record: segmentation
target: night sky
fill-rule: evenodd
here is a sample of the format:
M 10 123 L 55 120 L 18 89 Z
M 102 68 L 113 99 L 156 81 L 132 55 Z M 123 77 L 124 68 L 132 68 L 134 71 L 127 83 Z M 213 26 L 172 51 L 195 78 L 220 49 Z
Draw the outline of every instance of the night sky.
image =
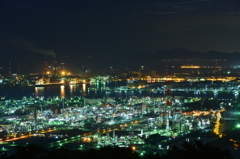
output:
M 0 54 L 20 53 L 24 52 L 51 55 L 55 54 L 60 55 L 107 55 L 139 53 L 147 52 L 153 53 L 163 49 L 183 48 L 189 50 L 205 52 L 212 50 L 224 52 L 240 52 L 240 2 L 232 0 L 133 0 L 93 0 L 67 1 L 58 0 L 54 1 L 48 0 L 31 0 L 28 2 L 24 2 L 17 0 L 2 0 L 0 6 Z

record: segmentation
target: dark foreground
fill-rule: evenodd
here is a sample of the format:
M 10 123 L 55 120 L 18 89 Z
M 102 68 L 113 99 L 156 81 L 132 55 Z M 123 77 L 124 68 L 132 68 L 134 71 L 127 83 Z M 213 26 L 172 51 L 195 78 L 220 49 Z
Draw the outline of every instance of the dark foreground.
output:
M 129 148 L 111 147 L 106 147 L 99 149 L 91 149 L 83 151 L 81 150 L 71 150 L 66 147 L 62 147 L 57 149 L 54 148 L 50 151 L 43 148 L 37 145 L 32 145 L 22 146 L 16 147 L 17 153 L 13 155 L 8 156 L 7 154 L 3 152 L 1 158 L 8 159 L 66 159 L 106 159 L 184 159 L 225 159 L 232 159 L 229 150 L 222 150 L 216 147 L 214 147 L 208 144 L 203 144 L 200 140 L 196 140 L 193 142 L 182 142 L 182 149 L 176 146 L 172 146 L 165 154 L 155 154 L 151 153 L 143 155 L 138 153 L 136 149 Z

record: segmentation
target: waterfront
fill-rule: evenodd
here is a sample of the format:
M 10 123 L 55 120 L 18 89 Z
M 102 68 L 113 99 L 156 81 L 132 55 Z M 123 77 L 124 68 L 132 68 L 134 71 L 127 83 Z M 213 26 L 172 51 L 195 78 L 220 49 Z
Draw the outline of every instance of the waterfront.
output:
M 64 144 L 68 144 L 77 146 L 86 145 L 85 148 L 94 147 L 99 147 L 119 145 L 120 147 L 139 146 L 139 152 L 145 152 L 144 148 L 150 136 L 158 134 L 169 140 L 160 140 L 161 147 L 154 150 L 158 152 L 163 152 L 168 150 L 170 144 L 174 143 L 175 139 L 181 141 L 189 138 L 192 132 L 199 131 L 206 129 L 212 129 L 216 136 L 213 138 L 222 137 L 222 128 L 220 121 L 220 114 L 221 108 L 226 106 L 233 102 L 238 100 L 238 96 L 232 92 L 221 92 L 215 93 L 212 91 L 189 91 L 188 87 L 185 91 L 173 91 L 170 97 L 166 95 L 166 88 L 162 87 L 126 87 L 126 83 L 122 82 L 107 82 L 103 83 L 98 83 L 36 87 L 24 87 L 2 88 L 1 95 L 7 98 L 1 102 L 1 112 L 8 113 L 1 118 L 2 122 L 2 143 L 7 147 L 9 143 L 13 141 L 17 143 L 30 136 L 29 143 L 38 143 L 32 139 L 45 137 L 47 146 L 50 147 L 56 143 L 51 138 L 56 139 L 60 146 Z M 215 101 L 219 101 L 218 105 L 212 105 L 208 102 L 203 105 L 198 107 L 184 106 L 186 104 L 193 103 L 197 105 L 195 102 L 204 103 L 204 100 Z M 166 103 L 169 97 L 172 104 L 170 108 Z M 78 134 L 72 134 L 71 130 L 79 130 Z M 18 116 L 16 112 L 24 113 L 24 116 Z M 75 138 L 73 141 L 70 137 Z
M 104 83 L 97 83 L 85 84 L 65 85 L 60 85 L 41 87 L 20 87 L 0 88 L 0 95 L 1 97 L 21 99 L 23 97 L 31 97 L 35 98 L 39 97 L 43 97 L 47 98 L 50 97 L 69 98 L 77 96 L 90 97 L 94 98 L 95 97 L 111 97 L 122 98 L 134 96 L 141 97 L 149 96 L 150 97 L 165 97 L 165 90 L 160 90 L 154 89 L 157 91 L 152 91 L 152 88 L 124 90 L 117 90 L 116 88 L 122 87 L 126 87 L 126 82 L 108 82 Z M 187 91 L 189 90 L 183 91 L 176 91 L 172 90 L 172 97 L 181 96 L 185 98 L 191 97 L 196 98 L 202 98 L 225 99 L 239 99 L 239 95 L 232 92 L 221 92 L 215 93 L 211 91 Z

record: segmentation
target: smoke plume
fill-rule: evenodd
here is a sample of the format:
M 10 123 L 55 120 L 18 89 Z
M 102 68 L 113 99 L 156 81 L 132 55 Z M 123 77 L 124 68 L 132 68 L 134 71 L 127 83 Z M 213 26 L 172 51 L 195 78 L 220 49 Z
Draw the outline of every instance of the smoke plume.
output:
M 38 53 L 43 55 L 52 56 L 56 56 L 55 52 L 52 50 L 50 50 L 42 49 L 36 46 L 36 45 L 25 39 L 17 37 L 13 38 L 11 38 L 9 42 L 11 42 L 9 43 L 15 47 L 19 48 L 23 50 L 25 50 L 29 52 Z

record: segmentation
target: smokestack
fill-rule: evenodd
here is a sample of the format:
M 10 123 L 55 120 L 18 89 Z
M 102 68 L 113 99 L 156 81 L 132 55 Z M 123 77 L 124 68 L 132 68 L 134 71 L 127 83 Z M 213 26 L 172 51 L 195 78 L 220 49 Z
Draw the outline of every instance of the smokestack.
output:
M 57 68 L 56 64 L 57 64 L 56 56 L 53 56 L 54 60 L 53 61 L 53 67 L 54 71 L 53 69 L 55 75 L 57 75 Z
M 167 113 L 168 111 L 167 115 L 166 130 L 169 130 L 169 119 L 171 115 L 172 117 L 172 103 L 171 99 L 172 97 L 172 93 L 171 86 L 172 88 L 172 83 L 171 79 L 167 79 L 166 82 L 166 97 L 165 99 L 166 103 L 166 107 L 165 105 L 166 109 Z
M 108 138 L 109 136 L 109 128 L 106 128 L 107 133 L 106 131 L 106 134 Z
M 45 75 L 47 75 L 48 67 L 48 62 L 45 62 L 44 65 Z
M 35 129 L 36 131 L 37 125 L 37 110 L 35 106 L 34 109 L 34 119 Z

